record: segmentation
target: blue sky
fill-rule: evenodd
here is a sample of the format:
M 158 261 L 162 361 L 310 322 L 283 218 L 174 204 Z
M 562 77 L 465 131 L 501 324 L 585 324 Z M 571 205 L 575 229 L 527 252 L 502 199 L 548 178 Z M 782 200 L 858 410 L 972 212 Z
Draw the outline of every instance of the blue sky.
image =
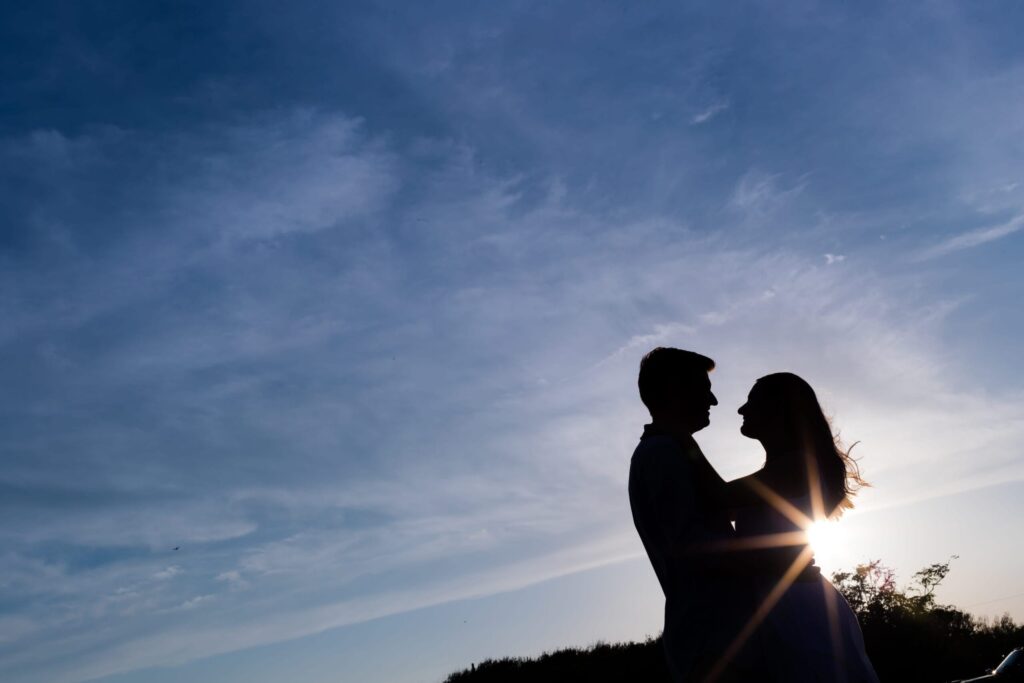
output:
M 573 3 L 104 3 L 103 8 L 43 2 L 1 10 L 0 115 L 0 454 L 0 677 L 7 681 L 434 681 L 471 661 L 659 631 L 659 592 L 630 521 L 625 489 L 628 459 L 646 415 L 634 391 L 637 360 L 656 344 L 696 349 L 719 361 L 712 380 L 721 403 L 699 441 L 724 476 L 740 476 L 760 466 L 758 445 L 739 437 L 736 410 L 756 377 L 785 368 L 811 381 L 874 485 L 845 521 L 837 568 L 879 556 L 907 576 L 925 564 L 960 555 L 940 596 L 982 614 L 1024 616 L 1024 561 L 1011 522 L 1024 516 L 1024 384 L 1019 371 L 1024 249 L 1024 7 L 1013 2 L 669 4 Z

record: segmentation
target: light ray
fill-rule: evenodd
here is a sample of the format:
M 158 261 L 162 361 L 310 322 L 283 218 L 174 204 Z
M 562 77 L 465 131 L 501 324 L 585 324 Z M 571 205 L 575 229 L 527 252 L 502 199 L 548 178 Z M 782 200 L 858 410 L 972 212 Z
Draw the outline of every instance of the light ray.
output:
M 806 529 L 813 523 L 813 519 L 807 515 L 794 505 L 766 485 L 759 481 L 755 478 L 751 478 L 747 483 L 755 493 L 759 495 L 777 511 L 790 520 L 793 524 L 802 529 Z
M 761 623 L 809 563 L 811 559 L 812 553 L 809 547 L 805 547 L 789 567 L 765 598 L 705 678 L 703 683 L 713 683 L 724 671 L 726 667 L 733 659 Z
M 804 545 L 808 544 L 808 536 L 806 531 L 793 531 L 738 538 L 728 539 L 710 542 L 696 547 L 700 552 L 727 552 L 785 547 Z
M 705 683 L 712 683 L 720 676 L 800 574 L 813 561 L 813 550 L 809 544 L 808 531 L 816 521 L 827 519 L 821 483 L 817 463 L 812 456 L 805 459 L 811 511 L 810 516 L 756 478 L 750 478 L 747 482 L 751 489 L 780 514 L 794 524 L 799 530 L 742 539 L 731 539 L 713 548 L 720 551 L 729 551 L 803 545 L 803 548 L 745 624 L 705 678 Z M 842 648 L 838 618 L 838 609 L 833 596 L 823 584 L 824 597 L 829 625 L 829 634 L 836 652 Z M 840 680 L 841 658 L 836 661 L 836 681 Z
M 823 580 L 821 584 L 826 609 L 830 635 L 833 645 L 834 680 L 838 683 L 845 683 L 846 679 L 843 663 L 845 658 L 844 644 L 841 637 L 838 617 L 837 594 Z
M 805 460 L 807 468 L 807 477 L 812 516 L 813 520 L 823 519 L 827 516 L 824 507 L 824 503 L 820 475 L 816 458 L 810 455 L 805 455 Z M 809 444 L 805 444 L 804 453 L 809 454 L 813 453 L 813 445 Z

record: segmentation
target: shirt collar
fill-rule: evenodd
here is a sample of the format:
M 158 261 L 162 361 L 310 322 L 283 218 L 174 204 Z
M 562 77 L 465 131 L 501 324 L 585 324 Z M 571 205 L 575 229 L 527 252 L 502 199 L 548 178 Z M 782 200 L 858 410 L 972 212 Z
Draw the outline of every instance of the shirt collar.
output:
M 668 431 L 658 427 L 652 423 L 644 425 L 644 430 L 640 440 L 657 437 L 668 437 L 680 442 L 679 436 Z M 697 447 L 697 443 L 692 436 L 686 436 L 681 442 L 681 444 L 687 452 L 693 447 Z

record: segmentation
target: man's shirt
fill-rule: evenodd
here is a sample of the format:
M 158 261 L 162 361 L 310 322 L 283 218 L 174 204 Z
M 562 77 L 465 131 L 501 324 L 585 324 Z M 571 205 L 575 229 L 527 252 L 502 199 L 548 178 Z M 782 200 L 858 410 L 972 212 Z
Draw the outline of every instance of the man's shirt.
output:
M 707 574 L 710 555 L 707 548 L 728 540 L 733 536 L 733 528 L 717 503 L 724 483 L 705 458 L 696 442 L 691 437 L 682 442 L 675 437 L 647 425 L 632 458 L 629 481 L 629 495 L 634 522 L 666 597 L 670 599 L 684 598 L 681 592 L 692 590 L 691 583 L 695 577 Z
M 629 495 L 634 522 L 666 598 L 663 640 L 668 665 L 674 682 L 701 680 L 711 669 L 737 633 L 743 602 L 739 587 L 723 568 L 724 555 L 708 549 L 727 544 L 734 532 L 721 503 L 725 484 L 706 460 L 692 436 L 682 441 L 648 424 L 630 462 Z

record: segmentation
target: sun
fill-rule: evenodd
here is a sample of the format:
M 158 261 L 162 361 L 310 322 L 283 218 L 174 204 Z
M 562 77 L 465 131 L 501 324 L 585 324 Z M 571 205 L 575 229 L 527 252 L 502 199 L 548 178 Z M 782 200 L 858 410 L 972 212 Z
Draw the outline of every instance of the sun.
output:
M 815 558 L 816 564 L 827 574 L 840 568 L 843 554 L 847 547 L 847 540 L 840 524 L 834 521 L 821 520 L 813 523 L 806 529 L 807 537 Z

